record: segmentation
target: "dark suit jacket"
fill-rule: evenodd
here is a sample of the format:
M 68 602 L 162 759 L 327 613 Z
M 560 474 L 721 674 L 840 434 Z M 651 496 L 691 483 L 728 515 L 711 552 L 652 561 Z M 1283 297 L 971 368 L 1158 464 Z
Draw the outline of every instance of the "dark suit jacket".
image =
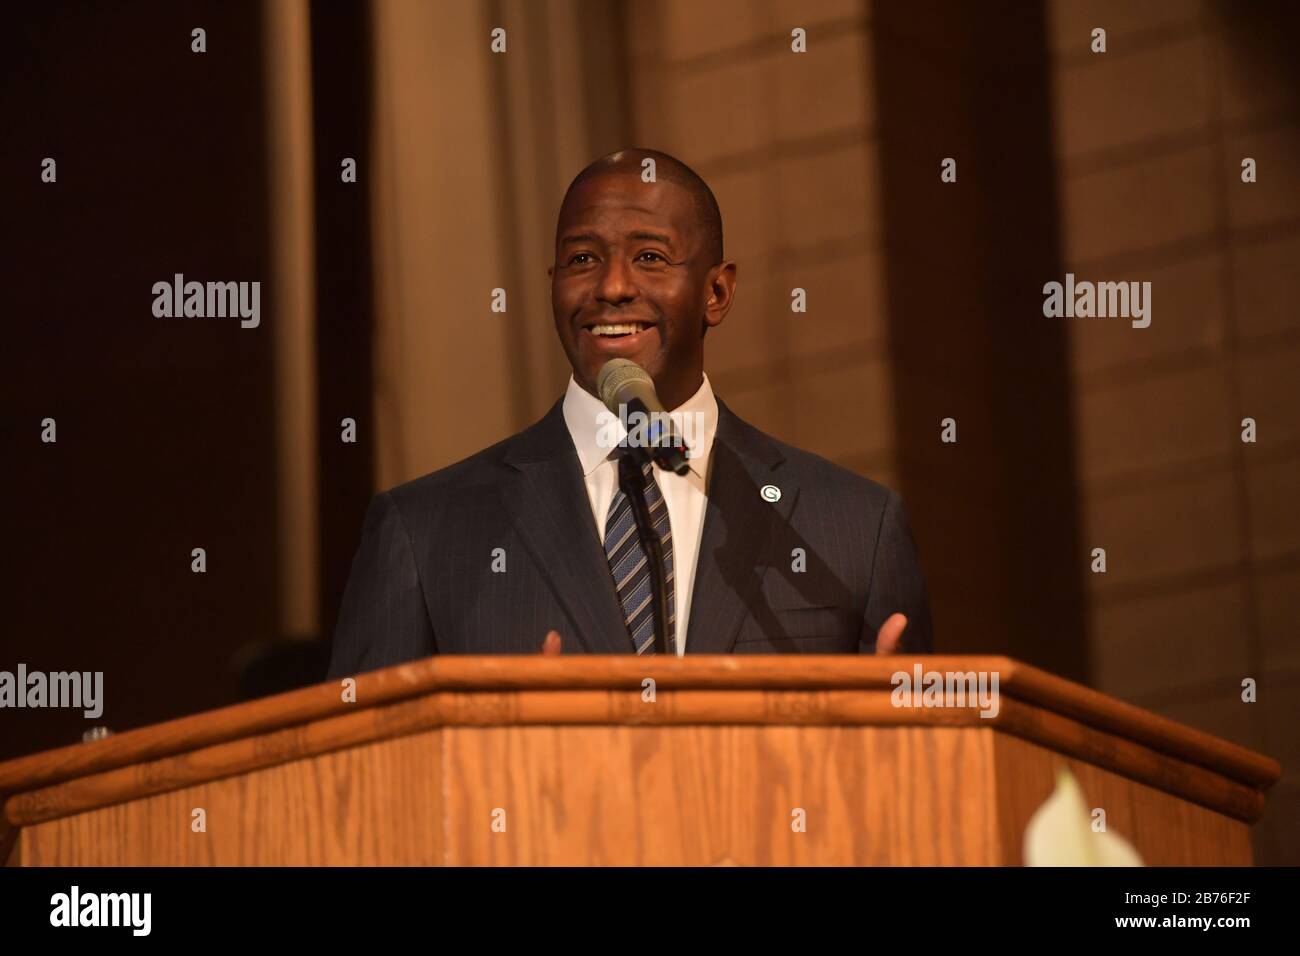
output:
M 558 403 L 532 427 L 462 462 L 376 495 L 369 506 L 334 637 L 330 677 L 345 676 L 439 653 L 537 653 L 548 629 L 561 632 L 564 653 L 633 653 L 633 649 L 586 493 L 579 462 Z M 686 640 L 686 653 L 845 653 L 873 651 L 877 628 L 893 611 L 908 615 L 903 649 L 927 653 L 932 639 L 929 604 L 905 512 L 895 492 L 811 454 L 780 443 L 739 419 L 721 402 L 710 468 L 707 503 Z M 779 500 L 770 503 L 759 492 L 769 484 L 781 490 Z M 493 570 L 495 548 L 504 552 L 505 571 Z

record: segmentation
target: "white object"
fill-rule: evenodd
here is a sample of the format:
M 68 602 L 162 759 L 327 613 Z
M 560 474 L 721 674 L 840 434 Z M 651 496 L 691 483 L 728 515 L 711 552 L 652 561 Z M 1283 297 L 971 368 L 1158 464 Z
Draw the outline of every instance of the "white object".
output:
M 1128 841 L 1114 833 L 1094 830 L 1091 811 L 1087 806 L 1081 789 L 1069 769 L 1062 765 L 1057 771 L 1055 790 L 1031 817 L 1026 829 L 1023 842 L 1024 861 L 1026 866 L 1144 866 L 1142 860 Z

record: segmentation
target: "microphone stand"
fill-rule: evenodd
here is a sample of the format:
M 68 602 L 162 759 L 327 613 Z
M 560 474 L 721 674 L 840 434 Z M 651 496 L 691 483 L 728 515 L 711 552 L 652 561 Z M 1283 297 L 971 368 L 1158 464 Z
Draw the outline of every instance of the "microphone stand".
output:
M 629 447 L 628 452 L 619 457 L 619 486 L 630 502 L 638 535 L 650 565 L 650 575 L 654 609 L 654 638 L 656 653 L 669 654 L 667 587 L 665 578 L 662 543 L 653 526 L 645 497 L 644 476 L 637 456 Z M 642 454 L 646 451 L 639 449 Z

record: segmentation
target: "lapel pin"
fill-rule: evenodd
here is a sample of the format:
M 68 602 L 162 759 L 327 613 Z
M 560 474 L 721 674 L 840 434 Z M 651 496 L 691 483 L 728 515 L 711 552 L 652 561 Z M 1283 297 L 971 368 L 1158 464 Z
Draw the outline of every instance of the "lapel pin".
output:
M 770 503 L 774 503 L 780 500 L 781 496 L 781 491 L 778 487 L 769 484 L 762 487 L 760 491 L 760 496 L 766 501 Z

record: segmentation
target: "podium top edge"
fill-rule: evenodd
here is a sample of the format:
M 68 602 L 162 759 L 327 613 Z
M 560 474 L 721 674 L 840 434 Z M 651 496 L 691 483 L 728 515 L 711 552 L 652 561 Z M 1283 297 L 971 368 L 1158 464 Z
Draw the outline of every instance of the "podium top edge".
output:
M 981 675 L 1003 695 L 1215 772 L 1256 789 L 1266 789 L 1280 777 L 1281 767 L 1269 757 L 1004 656 L 904 655 L 885 657 L 849 655 L 777 655 L 701 655 L 676 658 L 621 656 L 440 656 L 404 663 L 186 717 L 0 763 L 0 793 L 14 793 L 236 739 L 424 696 L 446 693 L 504 693 L 527 691 L 641 691 L 645 679 L 653 680 L 658 691 L 689 690 L 791 692 L 842 691 L 888 691 L 950 675 Z

